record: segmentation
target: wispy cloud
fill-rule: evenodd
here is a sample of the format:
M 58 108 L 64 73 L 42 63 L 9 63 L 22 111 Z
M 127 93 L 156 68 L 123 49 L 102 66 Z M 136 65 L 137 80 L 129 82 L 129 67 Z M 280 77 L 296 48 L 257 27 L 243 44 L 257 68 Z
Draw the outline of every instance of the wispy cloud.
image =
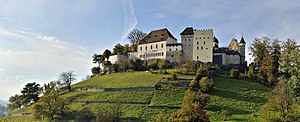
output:
M 128 34 L 135 28 L 137 24 L 137 20 L 136 16 L 134 12 L 134 4 L 132 0 L 122 0 L 123 8 L 124 12 L 124 16 L 125 18 L 123 30 L 121 39 L 123 42 L 125 38 L 126 39 Z

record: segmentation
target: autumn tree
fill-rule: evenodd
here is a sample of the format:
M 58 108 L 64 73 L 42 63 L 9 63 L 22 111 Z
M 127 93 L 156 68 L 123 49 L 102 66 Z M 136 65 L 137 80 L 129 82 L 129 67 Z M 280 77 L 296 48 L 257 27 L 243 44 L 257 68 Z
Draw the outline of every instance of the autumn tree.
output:
M 75 78 L 76 76 L 74 73 L 74 71 L 65 71 L 67 72 L 62 72 L 59 76 L 58 80 L 62 82 L 67 88 L 70 92 L 72 90 L 71 87 L 71 83 L 75 81 L 77 79 Z
M 188 59 L 185 64 L 182 65 L 182 69 L 186 70 L 188 72 L 195 71 L 196 67 L 196 62 L 190 59 Z
M 48 95 L 44 95 L 37 103 L 33 105 L 32 110 L 32 114 L 34 117 L 35 118 L 42 118 L 47 117 L 53 120 L 54 118 L 54 116 L 63 116 L 61 115 L 65 114 L 66 106 L 68 102 L 66 98 L 59 96 L 60 95 L 56 92 Z
M 170 118 L 170 121 L 175 122 L 210 122 L 209 117 L 206 113 L 206 111 L 204 108 L 206 103 L 202 103 L 208 98 L 202 97 L 198 97 L 201 93 L 188 90 L 185 95 L 184 98 L 183 102 L 180 109 L 173 113 L 172 114 Z

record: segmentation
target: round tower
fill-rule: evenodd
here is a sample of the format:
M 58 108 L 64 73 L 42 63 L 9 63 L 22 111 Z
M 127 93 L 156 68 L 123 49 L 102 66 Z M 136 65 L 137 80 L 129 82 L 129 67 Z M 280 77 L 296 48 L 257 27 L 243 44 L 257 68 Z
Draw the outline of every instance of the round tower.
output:
M 238 48 L 239 48 L 238 51 L 240 53 L 241 57 L 241 63 L 245 62 L 245 49 L 246 43 L 243 37 L 243 35 L 241 39 L 242 40 L 240 40 Z

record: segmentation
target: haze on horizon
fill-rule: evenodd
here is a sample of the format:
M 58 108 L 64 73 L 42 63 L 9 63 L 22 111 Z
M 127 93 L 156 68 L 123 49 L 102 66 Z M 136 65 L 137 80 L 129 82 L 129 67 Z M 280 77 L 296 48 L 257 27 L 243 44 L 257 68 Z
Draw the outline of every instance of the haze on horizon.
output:
M 93 66 L 91 57 L 95 53 L 99 53 L 106 49 L 111 49 L 117 43 L 128 43 L 126 36 L 132 29 L 137 28 L 147 33 L 153 30 L 167 27 L 176 38 L 180 41 L 180 33 L 186 26 L 192 26 L 197 29 L 203 29 L 210 28 L 214 30 L 215 35 L 219 40 L 221 46 L 227 46 L 232 38 L 241 39 L 242 32 L 247 43 L 247 49 L 255 37 L 261 37 L 266 36 L 273 39 L 277 38 L 281 40 L 291 39 L 300 40 L 300 33 L 299 29 L 300 25 L 300 1 L 296 0 L 291 0 L 287 1 L 283 0 L 267 0 L 263 1 L 257 0 L 246 1 L 234 0 L 229 1 L 219 0 L 205 0 L 201 1 L 195 0 L 154 0 L 150 1 L 144 0 L 69 0 L 64 1 L 58 0 L 25 0 L 21 1 L 15 0 L 0 0 L 0 99 L 7 99 L 12 95 L 19 93 L 25 84 L 29 82 L 35 82 L 42 84 L 56 79 L 61 71 L 74 70 L 78 80 L 79 81 L 90 73 L 90 68 Z M 245 58 L 249 61 L 251 57 L 249 56 Z

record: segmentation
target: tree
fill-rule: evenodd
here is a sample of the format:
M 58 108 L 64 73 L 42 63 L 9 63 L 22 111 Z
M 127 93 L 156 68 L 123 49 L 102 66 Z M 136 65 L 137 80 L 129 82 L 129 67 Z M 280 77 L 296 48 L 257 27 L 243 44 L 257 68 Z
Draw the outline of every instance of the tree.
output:
M 162 70 L 166 68 L 166 60 L 163 59 L 159 61 L 158 63 L 158 67 L 161 71 Z
M 62 81 L 62 83 L 66 86 L 69 91 L 73 90 L 71 88 L 71 83 L 77 79 L 75 78 L 76 76 L 73 71 L 65 71 L 67 72 L 63 72 L 60 74 L 58 79 L 60 80 L 58 81 Z
M 210 90 L 214 83 L 213 80 L 207 77 L 202 77 L 202 78 L 199 83 L 200 83 L 200 89 L 202 92 L 206 92 Z
M 91 70 L 91 71 L 93 75 L 97 75 L 101 73 L 101 68 L 99 67 L 93 67 Z
M 286 121 L 288 120 L 287 115 L 294 110 L 292 108 L 294 105 L 294 101 L 293 103 L 292 97 L 290 93 L 290 89 L 289 88 L 286 80 L 280 79 L 280 80 L 276 86 L 272 91 L 272 94 L 269 99 L 267 103 L 263 106 L 262 111 L 262 117 L 265 119 L 273 121 Z M 271 114 L 272 113 L 274 114 Z
M 207 66 L 203 64 L 200 64 L 200 66 L 197 70 L 196 75 L 196 80 L 201 80 L 203 76 L 204 77 L 208 77 L 209 76 L 209 72 Z
M 40 93 L 41 93 L 41 91 L 39 87 L 40 85 L 35 83 L 34 81 L 33 83 L 29 83 L 25 85 L 25 87 L 21 91 L 23 98 L 24 98 L 22 102 L 23 102 L 22 104 L 26 106 L 38 101 Z
M 9 99 L 8 108 L 10 110 L 20 109 L 22 106 L 23 96 L 21 95 L 17 95 L 17 94 L 13 96 L 12 95 Z
M 32 111 L 35 119 L 36 118 L 47 117 L 53 120 L 54 119 L 54 115 L 61 116 L 65 113 L 65 107 L 67 104 L 67 99 L 63 97 L 60 97 L 58 93 L 54 92 L 56 93 L 48 94 L 50 95 L 45 95 L 39 100 L 37 104 L 34 104 L 33 108 L 32 106 Z
M 269 85 L 274 85 L 278 82 L 279 70 L 279 62 L 281 47 L 279 43 L 279 40 L 275 39 L 274 41 L 273 39 L 272 46 L 271 44 L 269 51 L 270 49 L 269 56 L 267 62 L 268 62 L 267 73 L 266 73 L 268 78 L 267 80 Z
M 106 49 L 103 53 L 103 55 L 106 59 L 106 61 L 108 61 L 111 54 L 112 54 L 110 50 Z
M 195 77 L 190 83 L 189 85 L 191 89 L 192 90 L 196 90 L 200 89 L 199 79 L 198 81 Z
M 127 37 L 130 41 L 131 44 L 136 44 L 146 36 L 147 34 L 137 29 L 133 29 L 128 35 Z
M 114 106 L 103 108 L 99 108 L 97 112 L 96 113 L 96 121 L 99 122 L 117 122 L 119 121 L 122 114 L 122 110 L 120 106 L 121 105 L 114 105 Z
M 298 60 L 294 60 L 297 55 L 299 52 L 299 48 L 297 48 L 297 42 L 293 40 L 289 39 L 287 41 L 283 42 L 282 47 L 282 49 L 279 63 L 280 65 L 280 70 L 283 74 L 285 79 L 287 79 L 291 77 L 291 75 L 295 75 L 296 73 L 294 69 L 292 68 L 297 68 L 299 66 L 299 62 L 297 66 L 297 64 L 298 63 L 294 62 Z M 298 56 L 299 57 L 299 55 Z
M 188 59 L 185 64 L 182 65 L 182 68 L 188 72 L 195 71 L 196 67 L 196 62 L 190 59 Z
M 105 60 L 103 60 L 103 56 L 102 55 L 94 54 L 92 58 L 93 58 L 93 63 L 98 63 L 98 64 L 100 68 L 100 64 Z
M 255 78 L 254 69 L 254 67 L 251 63 L 249 66 L 249 69 L 247 73 L 247 77 L 252 80 Z
M 45 95 L 50 94 L 54 92 L 59 92 L 61 88 L 60 85 L 61 87 L 61 85 L 59 81 L 51 81 L 50 83 L 46 84 L 44 84 L 43 91 L 44 96 Z
M 184 99 L 180 109 L 172 114 L 170 120 L 170 121 L 175 122 L 208 122 L 210 121 L 208 116 L 206 114 L 206 109 L 205 111 L 204 106 L 202 103 L 195 99 L 196 95 L 195 94 L 199 95 L 197 92 L 195 93 L 188 90 L 184 97 Z
M 126 52 L 125 51 L 124 45 L 123 47 L 119 42 L 118 45 L 117 43 L 113 49 L 113 53 L 111 54 L 117 54 L 122 52 Z

